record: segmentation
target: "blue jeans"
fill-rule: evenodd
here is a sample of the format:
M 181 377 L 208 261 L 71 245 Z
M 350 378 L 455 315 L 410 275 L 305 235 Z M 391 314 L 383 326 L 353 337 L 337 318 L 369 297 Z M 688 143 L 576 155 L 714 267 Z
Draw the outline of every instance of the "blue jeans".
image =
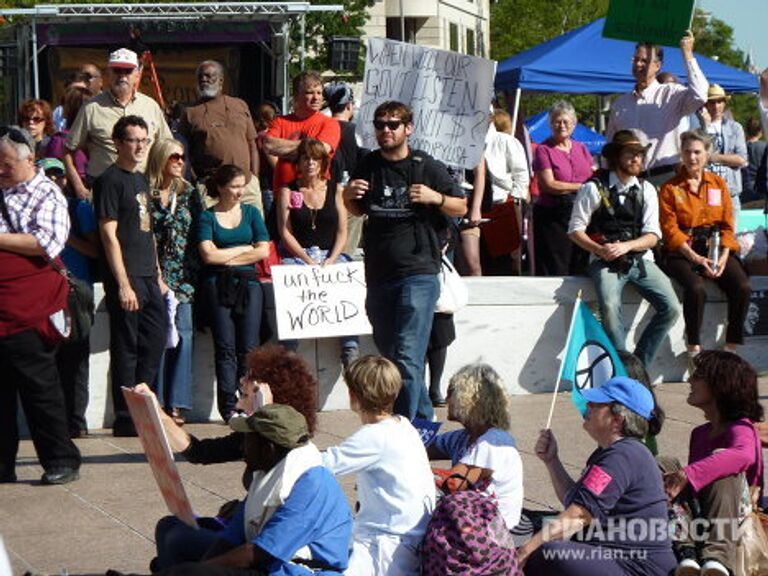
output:
M 217 407 L 223 419 L 228 420 L 235 409 L 237 391 L 240 377 L 246 373 L 246 365 L 245 361 L 247 353 L 258 346 L 259 342 L 263 302 L 263 292 L 259 281 L 248 281 L 248 305 L 241 315 L 232 309 L 219 304 L 216 279 L 212 278 L 205 282 L 204 297 L 203 302 L 211 319 L 211 326 L 214 343 L 215 359 L 215 368 L 217 383 Z
M 373 339 L 380 353 L 398 366 L 403 380 L 403 385 L 395 403 L 394 412 L 412 419 L 416 417 L 432 420 L 434 414 L 424 379 L 425 357 L 430 335 L 435 306 L 439 293 L 439 283 L 437 275 L 414 275 L 378 285 L 369 285 L 367 289 L 366 310 L 373 329 Z
M 212 519 L 198 518 L 198 522 L 206 520 L 205 526 L 195 529 L 189 526 L 174 516 L 165 516 L 159 520 L 155 528 L 155 538 L 157 554 L 157 563 L 155 569 L 167 569 L 180 563 L 200 561 L 214 542 L 219 539 L 220 531 L 224 529 L 223 525 L 214 530 L 215 521 Z
M 633 353 L 643 362 L 645 368 L 649 367 L 662 341 L 680 314 L 681 307 L 670 280 L 653 261 L 644 260 L 645 274 L 643 278 L 639 261 L 635 259 L 627 274 L 612 272 L 608 269 L 608 263 L 601 260 L 595 260 L 590 263 L 589 272 L 595 284 L 603 326 L 617 350 L 626 350 L 626 329 L 623 318 L 622 295 L 624 287 L 627 283 L 633 285 L 640 294 L 655 309 L 655 313 L 643 332 Z
M 178 408 L 189 410 L 192 408 L 192 368 L 193 336 L 192 303 L 178 303 L 175 316 L 175 323 L 179 338 L 179 342 L 174 349 L 166 349 L 161 360 L 156 381 L 157 396 L 163 408 L 169 409 Z

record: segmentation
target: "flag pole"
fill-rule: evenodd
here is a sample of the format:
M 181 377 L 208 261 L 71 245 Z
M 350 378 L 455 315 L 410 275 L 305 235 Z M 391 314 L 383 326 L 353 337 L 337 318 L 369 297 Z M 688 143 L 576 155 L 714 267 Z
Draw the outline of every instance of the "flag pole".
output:
M 560 365 L 555 386 L 552 397 L 549 413 L 546 424 L 545 429 L 550 429 L 557 397 L 564 367 L 564 357 Z M 564 350 L 568 350 L 568 343 L 570 342 L 576 317 L 581 301 L 582 290 L 580 288 L 577 293 L 574 307 Z

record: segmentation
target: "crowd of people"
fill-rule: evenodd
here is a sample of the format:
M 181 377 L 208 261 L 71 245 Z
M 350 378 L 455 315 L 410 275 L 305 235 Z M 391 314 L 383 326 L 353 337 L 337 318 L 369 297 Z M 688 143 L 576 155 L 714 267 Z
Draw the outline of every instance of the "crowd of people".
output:
M 0 368 L 11 374 L 0 399 L 0 483 L 14 482 L 18 435 L 16 415 L 20 397 L 47 484 L 63 484 L 79 478 L 80 454 L 72 439 L 87 435 L 89 332 L 74 328 L 73 296 L 89 322 L 93 316 L 93 282 L 102 281 L 108 313 L 114 436 L 137 435 L 120 389 L 138 387 L 157 396 L 171 446 L 193 463 L 245 460 L 243 484 L 248 496 L 194 530 L 172 517 L 159 521 L 152 571 L 167 574 L 321 573 L 416 574 L 424 567 L 462 562 L 439 545 L 451 494 L 480 494 L 470 505 L 496 509 L 493 530 L 510 534 L 485 559 L 529 574 L 727 574 L 736 570 L 735 537 L 689 542 L 623 533 L 607 538 L 583 534 L 591 525 L 616 521 L 665 522 L 674 505 L 707 518 L 739 518 L 738 500 L 763 477 L 758 438 L 753 425 L 762 419 L 754 370 L 736 355 L 751 294 L 735 235 L 744 182 L 759 188 L 766 158 L 727 113 L 728 94 L 705 79 L 693 55 L 694 38 L 688 33 L 680 42 L 690 85 L 659 81 L 664 52 L 656 45 L 638 44 L 631 65 L 636 89 L 614 101 L 600 166 L 572 135 L 577 119 L 573 105 L 560 101 L 550 109 L 551 138 L 531 152 L 515 137 L 510 115 L 500 109 L 491 113 L 483 158 L 470 178 L 409 145 L 415 120 L 409 104 L 390 100 L 377 106 L 372 119 L 378 148 L 368 153 L 355 140 L 353 92 L 347 84 L 325 84 L 319 73 L 305 70 L 292 80 L 292 112 L 283 116 L 265 102 L 254 119 L 246 101 L 224 94 L 225 69 L 218 61 L 203 61 L 196 70 L 199 98 L 171 125 L 155 101 L 137 90 L 142 69 L 136 52 L 123 48 L 110 53 L 105 83 L 98 65 L 85 62 L 68 84 L 59 108 L 43 100 L 26 100 L 19 109 L 18 125 L 0 128 Z M 478 275 L 504 258 L 519 275 L 531 202 L 536 268 L 543 275 L 588 274 L 595 285 L 602 323 L 618 351 L 629 355 L 621 294 L 629 282 L 655 309 L 633 352 L 639 371 L 584 393 L 589 407 L 583 427 L 598 445 L 578 480 L 565 471 L 551 430 L 543 431 L 536 447 L 565 510 L 556 517 L 523 509 L 523 468 L 510 428 L 509 402 L 502 379 L 489 365 L 469 365 L 453 375 L 444 398 L 440 384 L 447 346 L 456 337 L 451 314 L 436 314 L 441 259 L 454 253 L 465 274 Z M 338 339 L 351 406 L 363 427 L 345 442 L 322 453 L 313 445 L 317 383 L 291 340 L 268 346 L 277 336 L 269 263 L 329 266 L 363 254 L 367 290 L 366 309 L 379 355 L 360 358 L 356 334 Z M 649 439 L 660 432 L 660 410 L 644 373 L 682 309 L 689 355 L 690 405 L 701 408 L 709 423 L 692 434 L 689 466 L 654 460 Z M 234 431 L 221 439 L 198 440 L 183 429 L 192 401 L 194 325 L 209 326 L 213 338 L 218 412 Z M 700 335 L 706 300 L 705 280 L 715 281 L 729 300 L 724 351 L 702 351 Z M 434 407 L 448 405 L 448 418 L 463 425 L 424 447 L 412 421 L 435 419 Z M 359 506 L 354 518 L 333 476 L 356 474 Z M 760 120 L 768 125 L 768 71 L 761 78 Z M 253 397 L 268 385 L 273 403 L 257 409 Z M 614 553 L 582 560 L 573 551 L 613 549 Z M 429 459 L 450 460 L 451 469 L 432 471 Z M 682 307 L 671 280 L 682 288 Z

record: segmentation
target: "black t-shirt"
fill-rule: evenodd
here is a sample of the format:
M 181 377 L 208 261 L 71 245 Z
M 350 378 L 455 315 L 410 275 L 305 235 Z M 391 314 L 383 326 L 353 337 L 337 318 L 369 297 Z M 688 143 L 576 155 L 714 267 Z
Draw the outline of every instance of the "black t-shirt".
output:
M 393 162 L 382 158 L 379 150 L 370 153 L 359 162 L 352 179 L 363 179 L 369 182 L 369 191 L 361 200 L 361 207 L 368 217 L 363 236 L 365 256 L 366 278 L 368 284 L 376 284 L 419 274 L 437 274 L 440 267 L 440 249 L 437 233 L 448 225 L 448 220 L 436 205 L 412 204 L 409 198 L 408 189 L 411 184 L 425 184 L 436 191 L 449 196 L 463 197 L 462 191 L 448 173 L 444 165 L 421 151 L 411 151 L 405 159 Z
M 327 187 L 325 199 L 323 206 L 316 210 L 308 208 L 304 203 L 298 208 L 290 208 L 288 215 L 293 235 L 301 247 L 306 248 L 316 246 L 323 250 L 331 251 L 335 243 L 338 227 L 338 212 L 336 206 L 336 183 L 329 181 Z M 290 190 L 295 191 L 299 189 L 298 181 L 288 185 Z
M 113 164 L 94 181 L 94 208 L 98 220 L 107 219 L 117 221 L 117 237 L 121 247 L 123 263 L 129 276 L 140 277 L 153 277 L 157 274 L 155 248 L 151 216 L 149 208 L 148 183 L 144 175 L 137 172 L 128 172 Z

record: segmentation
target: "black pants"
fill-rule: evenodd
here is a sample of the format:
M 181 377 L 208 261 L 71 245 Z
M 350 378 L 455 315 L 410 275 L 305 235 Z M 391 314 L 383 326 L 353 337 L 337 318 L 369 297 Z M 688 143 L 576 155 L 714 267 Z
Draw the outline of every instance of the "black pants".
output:
M 692 263 L 680 253 L 666 254 L 664 271 L 683 288 L 683 309 L 687 342 L 689 346 L 700 345 L 700 333 L 706 300 L 705 278 L 696 272 Z M 751 291 L 749 280 L 740 261 L 730 253 L 723 274 L 714 281 L 727 296 L 728 320 L 726 334 L 726 344 L 743 344 L 743 328 L 750 301 Z
M 34 329 L 0 338 L 0 476 L 13 476 L 19 441 L 17 422 L 17 394 L 21 401 L 35 448 L 41 465 L 46 470 L 60 466 L 78 468 L 80 464 L 80 452 L 69 437 L 64 400 L 55 361 L 55 347 L 46 343 Z
M 561 199 L 561 203 L 555 206 L 545 206 L 538 204 L 533 204 L 533 221 L 535 264 L 535 272 L 537 276 L 560 276 L 587 275 L 588 254 L 569 239 L 567 232 L 573 203 Z
M 111 279 L 104 283 L 106 300 L 110 318 L 110 372 L 115 418 L 128 418 L 129 414 L 120 387 L 133 387 L 140 383 L 152 384 L 155 380 L 167 339 L 167 314 L 164 301 L 155 277 L 131 277 L 130 282 L 139 302 L 139 311 L 127 312 L 120 306 L 117 287 Z
M 87 424 L 85 416 L 89 398 L 90 341 L 88 335 L 80 340 L 72 341 L 67 340 L 60 345 L 56 355 L 56 361 L 64 395 L 69 431 L 74 434 L 87 430 Z

